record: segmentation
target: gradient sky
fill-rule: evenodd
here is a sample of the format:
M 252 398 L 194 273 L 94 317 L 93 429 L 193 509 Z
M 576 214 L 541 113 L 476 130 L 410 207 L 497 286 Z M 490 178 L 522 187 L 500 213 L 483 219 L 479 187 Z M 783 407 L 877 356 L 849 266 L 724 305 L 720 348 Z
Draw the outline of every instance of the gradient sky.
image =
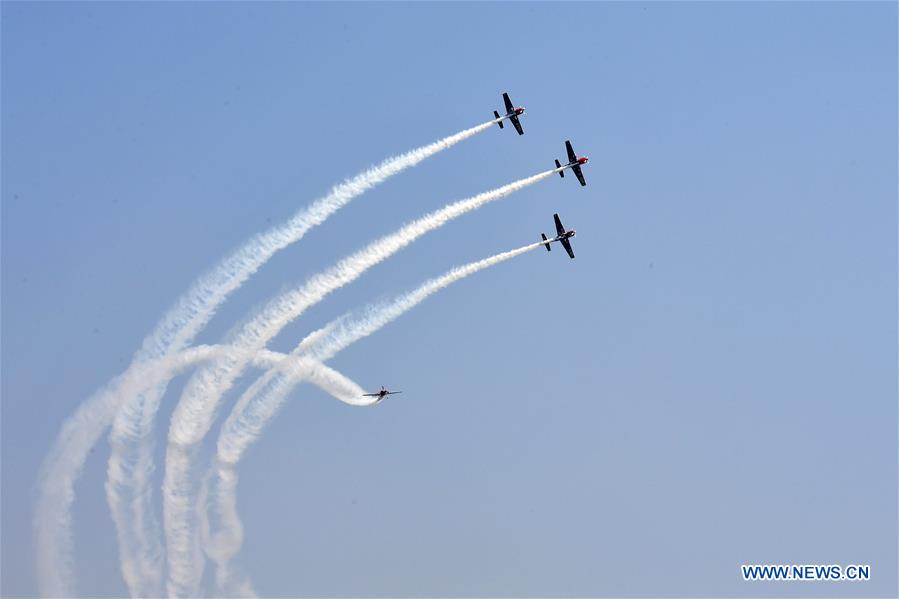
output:
M 247 531 L 241 562 L 261 595 L 895 596 L 897 590 L 896 3 L 656 3 L 498 4 L 2 3 L 2 596 L 36 594 L 30 523 L 37 470 L 63 422 L 87 396 L 126 367 L 142 339 L 191 282 L 227 252 L 375 162 L 489 119 L 504 90 L 527 109 L 522 138 L 509 129 L 487 131 L 370 191 L 272 260 L 225 304 L 197 341 L 214 343 L 254 307 L 399 225 L 447 203 L 543 170 L 563 155 L 565 138 L 590 159 L 585 189 L 569 177 L 542 182 L 431 233 L 311 310 L 282 333 L 271 347 L 282 350 L 336 315 L 404 291 L 450 267 L 528 243 L 551 229 L 553 211 L 578 232 L 573 262 L 560 253 L 533 252 L 456 284 L 330 362 L 367 389 L 386 385 L 406 392 L 372 409 L 351 409 L 309 386 L 300 387 L 240 467 L 239 508 Z M 92 596 L 125 595 L 103 485 L 109 449 L 105 440 L 95 450 L 76 489 L 75 540 L 80 593 Z M 869 563 L 873 579 L 866 583 L 747 583 L 739 576 L 742 563 Z M 171 386 L 156 427 L 163 440 L 183 377 Z M 161 515 L 162 447 L 158 445 L 156 503 Z

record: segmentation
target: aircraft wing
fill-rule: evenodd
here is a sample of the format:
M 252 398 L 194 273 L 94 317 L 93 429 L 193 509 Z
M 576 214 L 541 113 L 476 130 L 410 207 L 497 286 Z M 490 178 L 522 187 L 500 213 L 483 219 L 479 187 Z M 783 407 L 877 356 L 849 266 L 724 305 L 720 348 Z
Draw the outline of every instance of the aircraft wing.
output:
M 391 391 L 387 393 L 389 394 L 387 395 L 394 394 L 399 394 L 403 392 L 401 391 Z
M 586 186 L 586 182 L 582 172 L 580 164 L 576 164 L 571 167 L 575 174 L 581 185 L 582 186 Z
M 506 110 L 507 114 L 513 112 L 514 108 L 513 104 L 509 97 L 508 93 L 503 93 L 503 97 Z
M 575 256 L 571 246 L 568 238 L 564 238 L 559 240 L 563 246 L 572 260 Z
M 363 397 L 377 397 L 381 394 L 375 393 L 370 393 L 366 394 L 363 394 Z
M 558 214 L 554 214 L 554 218 L 557 235 L 561 236 L 565 234 L 566 231 L 561 222 Z
M 569 163 L 573 163 L 577 162 L 577 157 L 573 149 L 570 141 L 566 139 L 566 148 L 569 160 Z
M 520 136 L 523 134 L 523 130 L 519 120 L 518 117 L 514 115 L 510 117 L 510 120 Z

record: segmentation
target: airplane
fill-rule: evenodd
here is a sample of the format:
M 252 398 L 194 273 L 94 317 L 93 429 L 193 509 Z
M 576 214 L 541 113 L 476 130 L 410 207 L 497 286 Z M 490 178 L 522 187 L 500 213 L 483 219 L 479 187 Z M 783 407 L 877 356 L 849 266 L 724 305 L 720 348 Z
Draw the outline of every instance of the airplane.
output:
M 363 394 L 364 397 L 377 397 L 374 403 L 378 403 L 383 400 L 387 396 L 392 394 L 396 394 L 403 393 L 400 391 L 388 391 L 382 384 L 380 392 L 374 393 Z
M 552 239 L 548 239 L 544 233 L 541 233 L 542 238 L 547 251 L 551 251 L 551 243 L 556 241 L 560 242 L 572 260 L 575 256 L 569 241 L 570 238 L 575 236 L 577 232 L 573 229 L 569 230 L 565 229 L 561 222 L 558 214 L 554 214 L 555 226 L 556 226 L 557 236 Z
M 558 159 L 555 160 L 556 169 L 563 169 L 558 171 L 559 175 L 564 178 L 564 169 L 571 168 L 582 186 L 587 186 L 581 170 L 581 166 L 587 163 L 589 158 L 585 156 L 581 157 L 577 157 L 572 148 L 570 141 L 566 140 L 566 147 L 569 160 L 568 164 L 562 165 Z
M 501 130 L 503 127 L 503 121 L 507 118 L 510 120 L 520 136 L 524 133 L 518 117 L 525 112 L 525 107 L 514 107 L 509 97 L 508 93 L 503 93 L 503 97 L 506 111 L 506 114 L 502 116 L 496 111 L 494 111 L 495 118 L 498 119 L 497 124 Z

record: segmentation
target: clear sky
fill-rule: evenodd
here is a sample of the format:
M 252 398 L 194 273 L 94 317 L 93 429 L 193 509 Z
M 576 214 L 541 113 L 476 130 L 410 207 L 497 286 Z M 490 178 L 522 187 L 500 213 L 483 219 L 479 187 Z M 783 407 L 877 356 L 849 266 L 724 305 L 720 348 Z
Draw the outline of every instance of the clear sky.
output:
M 529 243 L 551 229 L 553 211 L 578 232 L 573 262 L 561 252 L 532 252 L 452 286 L 330 363 L 368 389 L 385 384 L 405 392 L 371 409 L 349 408 L 309 386 L 300 387 L 240 467 L 239 509 L 247 532 L 241 562 L 261 595 L 895 596 L 897 590 L 896 3 L 800 3 L 353 4 L 269 3 L 2 3 L 2 596 L 35 594 L 31 523 L 36 472 L 66 416 L 124 366 L 163 313 L 219 257 L 371 164 L 488 119 L 506 91 L 526 109 L 524 136 L 495 128 L 438 155 L 363 196 L 275 258 L 227 302 L 197 341 L 214 344 L 251 309 L 381 235 L 441 205 L 549 168 L 568 138 L 590 160 L 583 189 L 570 177 L 542 182 L 433 232 L 310 310 L 280 335 L 271 348 L 285 350 L 332 317 L 413 287 L 450 267 Z M 95 450 L 76 489 L 74 510 L 79 591 L 91 597 L 126 594 L 103 488 L 109 448 L 105 440 Z M 873 579 L 866 583 L 749 583 L 741 580 L 742 563 L 870 563 Z M 171 386 L 158 421 L 156 504 L 161 511 L 162 443 L 183 378 Z

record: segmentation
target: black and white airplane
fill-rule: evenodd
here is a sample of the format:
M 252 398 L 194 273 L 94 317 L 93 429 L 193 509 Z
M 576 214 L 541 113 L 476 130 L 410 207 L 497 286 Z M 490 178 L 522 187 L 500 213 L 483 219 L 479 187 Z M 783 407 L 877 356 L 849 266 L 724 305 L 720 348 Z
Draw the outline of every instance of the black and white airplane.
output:
M 571 259 L 575 258 L 569 239 L 575 236 L 577 232 L 573 229 L 569 230 L 565 229 L 561 222 L 558 214 L 554 214 L 554 218 L 557 235 L 554 239 L 548 239 L 546 235 L 541 233 L 542 238 L 547 251 L 551 251 L 550 243 L 557 241 L 564 247 Z
M 502 130 L 503 126 L 503 120 L 509 119 L 517 131 L 520 136 L 524 133 L 518 117 L 525 112 L 525 107 L 514 107 L 509 97 L 508 93 L 503 93 L 503 97 L 506 111 L 505 115 L 501 116 L 498 111 L 494 111 L 495 118 L 498 119 L 497 124 Z
M 570 140 L 565 142 L 569 161 L 567 165 L 562 165 L 558 159 L 555 160 L 556 169 L 563 169 L 558 171 L 559 175 L 564 178 L 564 169 L 571 168 L 582 186 L 587 186 L 581 170 L 581 166 L 587 163 L 589 159 L 587 156 L 579 157 L 574 153 Z
M 389 395 L 403 393 L 400 391 L 390 391 L 383 386 L 381 386 L 381 390 L 377 393 L 373 393 L 363 394 L 364 397 L 375 397 L 377 398 L 374 403 L 378 403 L 384 399 L 385 397 Z

